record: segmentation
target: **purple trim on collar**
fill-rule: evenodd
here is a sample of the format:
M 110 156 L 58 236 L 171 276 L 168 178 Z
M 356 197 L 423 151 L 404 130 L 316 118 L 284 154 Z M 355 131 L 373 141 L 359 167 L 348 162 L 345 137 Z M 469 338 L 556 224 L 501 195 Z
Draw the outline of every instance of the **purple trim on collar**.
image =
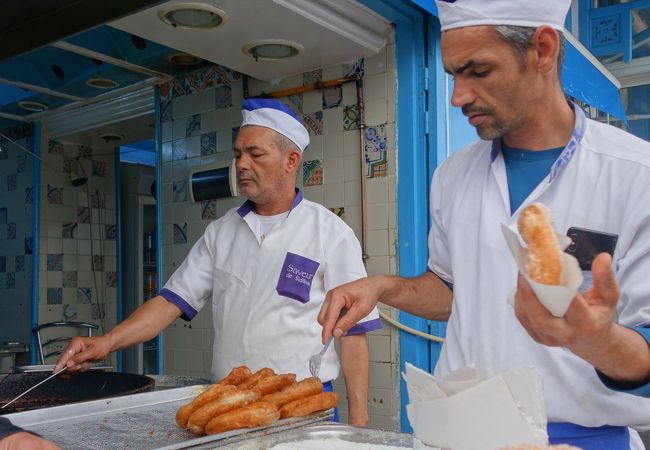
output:
M 237 212 L 242 218 L 246 216 L 249 213 L 255 210 L 255 208 L 254 203 L 250 200 L 246 200 L 242 205 L 237 211 Z
M 361 334 L 380 329 L 383 327 L 379 318 L 372 320 L 356 324 L 356 325 L 349 329 L 345 336 Z
M 571 138 L 560 155 L 551 167 L 550 174 L 549 183 L 555 179 L 560 172 L 562 168 L 566 166 L 577 150 L 580 142 L 584 134 L 586 126 L 586 118 L 584 113 L 581 108 L 572 103 L 568 104 L 573 108 L 576 119 L 575 126 Z M 496 139 L 492 141 L 491 155 L 490 155 L 492 163 L 501 152 L 501 139 Z
M 246 216 L 249 212 L 255 211 L 255 204 L 250 200 L 246 200 L 242 205 L 237 211 L 237 212 L 242 218 Z M 296 195 L 295 195 L 290 211 L 297 207 L 299 203 L 303 200 L 303 196 L 302 192 L 299 188 L 295 188 Z
M 181 297 L 172 291 L 168 289 L 162 289 L 158 295 L 162 296 L 168 301 L 173 304 L 177 306 L 182 312 L 181 318 L 187 321 L 191 320 L 196 316 L 198 312 L 191 306 Z

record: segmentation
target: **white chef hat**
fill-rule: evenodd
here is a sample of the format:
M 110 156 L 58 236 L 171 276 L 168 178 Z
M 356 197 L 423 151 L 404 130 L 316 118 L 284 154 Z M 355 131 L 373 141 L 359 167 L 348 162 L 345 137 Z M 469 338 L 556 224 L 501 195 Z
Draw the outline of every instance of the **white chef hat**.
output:
M 566 16 L 572 0 L 436 0 L 441 26 L 441 31 L 457 28 L 482 25 L 509 25 L 529 27 L 538 27 L 546 24 L 562 32 Z
M 286 105 L 278 100 L 260 98 L 244 99 L 242 111 L 243 121 L 241 126 L 252 125 L 260 126 L 272 129 L 286 137 L 290 140 L 302 151 L 310 144 L 309 133 L 296 114 Z

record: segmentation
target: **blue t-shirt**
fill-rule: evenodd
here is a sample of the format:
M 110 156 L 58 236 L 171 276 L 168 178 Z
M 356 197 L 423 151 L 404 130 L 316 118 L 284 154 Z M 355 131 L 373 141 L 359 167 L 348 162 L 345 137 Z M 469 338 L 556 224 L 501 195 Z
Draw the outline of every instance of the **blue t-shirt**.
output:
M 508 147 L 503 143 L 501 148 L 505 163 L 507 175 L 510 201 L 511 213 L 514 213 L 517 209 L 530 194 L 549 173 L 552 165 L 562 152 L 564 147 L 555 148 L 546 150 L 534 151 L 524 150 Z

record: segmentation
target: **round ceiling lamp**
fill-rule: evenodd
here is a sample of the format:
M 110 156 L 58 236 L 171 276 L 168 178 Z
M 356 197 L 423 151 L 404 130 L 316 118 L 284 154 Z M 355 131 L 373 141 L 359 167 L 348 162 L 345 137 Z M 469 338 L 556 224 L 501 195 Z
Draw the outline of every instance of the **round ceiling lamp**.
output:
M 176 28 L 189 29 L 212 29 L 221 25 L 227 20 L 228 16 L 226 12 L 211 5 L 199 3 L 178 3 L 162 9 L 158 13 L 158 17 L 164 22 Z
M 113 133 L 103 133 L 98 135 L 98 137 L 104 141 L 106 143 L 122 141 L 124 138 L 124 136 L 119 134 Z
M 20 101 L 19 103 L 18 101 L 18 106 L 23 109 L 32 112 L 41 112 L 45 111 L 49 108 L 47 104 L 33 101 Z
M 167 55 L 167 58 L 172 64 L 183 67 L 194 67 L 200 65 L 203 61 L 203 59 L 185 52 L 177 52 Z
M 280 39 L 268 39 L 254 42 L 245 45 L 242 49 L 242 51 L 249 56 L 257 60 L 279 60 L 289 58 L 296 56 L 304 51 L 303 46 L 297 43 Z
M 113 80 L 108 78 L 98 77 L 93 77 L 87 80 L 86 79 L 86 84 L 94 88 L 101 89 L 110 89 L 118 87 L 120 84 Z

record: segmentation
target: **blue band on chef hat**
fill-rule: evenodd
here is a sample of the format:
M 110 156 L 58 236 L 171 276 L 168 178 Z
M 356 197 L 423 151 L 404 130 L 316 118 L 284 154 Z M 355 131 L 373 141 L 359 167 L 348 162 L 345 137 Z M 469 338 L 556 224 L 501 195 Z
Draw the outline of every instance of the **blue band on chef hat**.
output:
M 242 112 L 243 118 L 242 127 L 248 125 L 255 125 L 270 128 L 288 138 L 302 151 L 309 145 L 309 133 L 302 123 L 299 117 L 285 104 L 277 100 L 260 98 L 244 99 Z

